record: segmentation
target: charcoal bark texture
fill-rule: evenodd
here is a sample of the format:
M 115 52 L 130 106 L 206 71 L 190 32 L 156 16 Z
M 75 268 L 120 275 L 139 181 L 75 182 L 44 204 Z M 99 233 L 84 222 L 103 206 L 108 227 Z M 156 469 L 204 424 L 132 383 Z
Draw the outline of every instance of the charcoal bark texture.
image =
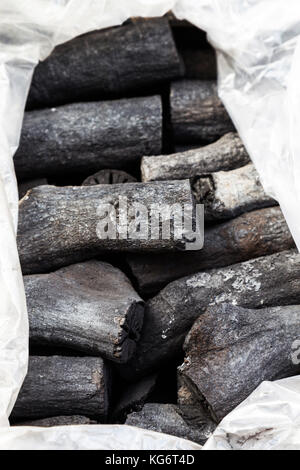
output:
M 249 162 L 249 157 L 246 150 L 237 134 L 232 132 L 225 135 L 216 142 L 206 146 L 183 152 L 169 155 L 153 156 L 147 156 L 143 157 L 141 164 L 142 181 L 146 182 L 149 181 L 162 180 L 183 179 L 223 171 L 232 170 L 245 165 Z
M 97 424 L 97 421 L 91 419 L 87 417 L 79 415 L 72 416 L 58 416 L 29 421 L 24 421 L 15 425 L 22 426 L 28 426 L 49 427 L 57 426 L 74 425 L 84 425 Z
M 126 424 L 153 431 L 164 433 L 193 441 L 203 445 L 216 428 L 216 424 L 212 420 L 201 408 L 194 407 L 180 406 L 173 404 L 168 404 L 146 403 L 141 411 L 132 413 L 127 417 Z
M 24 197 L 28 190 L 38 186 L 45 185 L 49 184 L 46 178 L 37 178 L 37 179 L 25 181 L 22 183 L 18 184 L 19 199 L 21 199 Z
M 39 107 L 49 107 L 69 102 L 124 96 L 131 92 L 137 93 L 146 92 L 160 84 L 183 75 L 184 69 L 176 49 L 171 30 L 166 19 L 153 19 L 151 20 L 136 20 L 126 25 L 101 31 L 96 31 L 74 39 L 57 47 L 49 58 L 39 64 L 35 70 L 27 104 L 28 108 Z
M 69 348 L 75 351 L 81 351 L 89 355 L 99 355 L 110 360 L 122 363 L 127 361 L 134 353 L 143 323 L 144 308 L 142 300 L 135 291 L 127 277 L 118 269 L 107 263 L 94 260 L 62 268 L 50 274 L 40 274 L 24 276 L 24 281 L 30 328 L 30 337 L 31 345 L 38 346 L 63 347 Z
M 198 251 L 177 253 L 128 254 L 126 258 L 129 268 L 137 283 L 139 292 L 146 294 L 156 293 L 173 280 L 207 269 L 222 267 L 266 255 L 294 248 L 294 242 L 284 217 L 279 207 L 271 207 L 246 213 L 234 219 L 207 228 L 205 232 L 204 245 L 202 249 Z
M 126 210 L 123 211 L 119 197 L 127 197 L 127 206 L 130 219 L 132 219 L 131 210 L 134 203 L 139 203 L 150 209 L 152 204 L 162 205 L 185 204 L 194 205 L 190 184 L 188 180 L 166 182 L 134 183 L 111 185 L 101 185 L 74 187 L 65 187 L 43 186 L 33 189 L 19 202 L 18 246 L 23 274 L 29 274 L 47 272 L 56 268 L 93 258 L 105 251 L 129 251 L 180 250 L 186 248 L 186 238 L 179 239 L 175 237 L 151 239 L 146 231 L 136 232 L 134 227 L 128 223 L 128 235 L 115 234 L 119 238 L 113 239 L 115 226 L 112 219 L 108 219 L 111 228 L 107 234 L 105 231 L 108 208 L 113 213 L 115 207 L 116 217 L 121 211 L 121 216 L 126 216 Z M 141 213 L 141 218 L 148 221 L 148 214 Z M 135 217 L 131 223 L 135 224 Z M 126 228 L 126 223 L 121 226 Z
M 105 169 L 98 172 L 86 178 L 82 183 L 83 186 L 86 186 L 100 184 L 119 184 L 124 183 L 135 182 L 138 180 L 126 172 L 121 170 Z
M 29 369 L 11 416 L 12 420 L 30 420 L 47 417 L 64 415 L 68 416 L 79 415 L 90 417 L 102 422 L 106 422 L 109 406 L 111 381 L 109 369 L 103 360 L 99 357 L 42 356 L 31 356 L 29 360 Z
M 249 164 L 231 171 L 220 171 L 204 177 L 195 177 L 192 183 L 193 192 L 197 202 L 205 204 L 205 221 L 214 221 L 212 222 L 233 218 L 245 212 L 276 205 L 276 201 L 265 193 L 260 181 L 259 176 L 253 164 Z
M 180 143 L 210 143 L 229 132 L 234 130 L 233 124 L 228 114 L 218 96 L 216 82 L 212 81 L 196 80 L 181 80 L 183 81 L 174 82 L 171 87 L 170 101 L 171 109 L 171 117 L 175 142 Z
M 78 103 L 66 105 L 56 108 L 31 111 L 25 113 L 21 136 L 20 145 L 15 155 L 14 160 L 17 177 L 21 179 L 59 175 L 63 173 L 79 173 L 87 176 L 92 173 L 105 168 L 122 169 L 137 163 L 142 155 L 161 154 L 162 126 L 162 116 L 161 99 L 158 95 L 150 97 L 126 99 L 102 102 Z
M 197 319 L 185 341 L 184 347 L 186 355 L 185 361 L 180 368 L 180 373 L 188 377 L 198 390 L 199 396 L 204 398 L 206 404 L 213 417 L 219 421 L 252 393 L 255 388 L 264 380 L 275 380 L 287 377 L 299 373 L 300 369 L 299 361 L 293 361 L 293 344 L 300 336 L 300 305 L 275 307 L 260 309 L 248 309 L 228 304 L 223 304 L 209 308 Z
M 205 311 L 208 306 L 226 303 L 251 308 L 258 308 L 294 304 L 300 303 L 300 255 L 291 250 L 236 264 L 228 267 L 201 272 L 175 281 L 166 286 L 158 295 L 147 302 L 141 336 L 135 356 L 123 367 L 119 368 L 120 374 L 128 379 L 135 380 L 142 375 L 146 375 L 180 354 L 185 337 L 195 320 Z
M 158 374 L 153 374 L 149 376 L 144 378 L 139 381 L 135 383 L 131 384 L 126 384 L 118 402 L 112 414 L 113 421 L 124 423 L 126 416 L 134 411 L 140 411 L 143 407 L 147 400 L 149 401 L 157 383 Z

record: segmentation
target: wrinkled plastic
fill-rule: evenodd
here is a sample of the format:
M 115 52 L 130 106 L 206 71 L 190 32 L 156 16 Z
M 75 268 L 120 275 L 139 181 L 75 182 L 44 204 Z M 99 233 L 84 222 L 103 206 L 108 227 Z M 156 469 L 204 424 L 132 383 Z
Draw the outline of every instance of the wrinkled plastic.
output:
M 292 377 L 294 378 L 285 379 L 274 382 L 264 382 L 241 404 L 224 418 L 210 439 L 204 445 L 203 450 L 300 450 L 300 377 Z
M 50 429 L 9 427 L 8 418 L 26 373 L 28 358 L 28 324 L 24 292 L 15 239 L 17 220 L 17 188 L 13 166 L 13 155 L 18 145 L 25 103 L 34 67 L 38 61 L 44 59 L 56 45 L 88 31 L 120 24 L 130 16 L 161 16 L 171 9 L 179 19 L 186 19 L 208 32 L 209 38 L 218 51 L 219 92 L 260 174 L 262 182 L 267 192 L 279 201 L 298 248 L 300 247 L 300 216 L 298 210 L 300 199 L 300 160 L 298 131 L 300 122 L 300 93 L 298 85 L 300 62 L 300 0 L 289 0 L 288 9 L 285 0 L 162 0 L 62 0 L 1 0 L 0 5 L 0 245 L 1 249 L 0 268 L 0 448 L 40 448 L 159 449 L 200 448 L 195 444 L 168 436 L 121 426 L 93 426 L 63 427 Z M 253 404 L 252 427 L 267 414 L 274 428 L 281 427 L 280 414 L 274 414 L 271 401 L 263 416 L 260 407 Z M 287 415 L 290 421 L 299 410 L 293 407 L 295 401 L 282 392 L 276 398 L 284 405 L 288 399 Z M 295 433 L 293 444 L 299 442 L 299 433 Z M 281 440 L 282 446 L 286 446 L 287 441 Z

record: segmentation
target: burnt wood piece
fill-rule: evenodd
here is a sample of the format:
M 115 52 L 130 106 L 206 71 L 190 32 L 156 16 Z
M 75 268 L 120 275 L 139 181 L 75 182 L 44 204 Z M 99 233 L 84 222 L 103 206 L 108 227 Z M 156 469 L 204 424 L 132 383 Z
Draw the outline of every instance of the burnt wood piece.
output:
M 102 102 L 78 103 L 66 105 L 56 108 L 32 111 L 25 113 L 19 148 L 15 154 L 14 161 L 17 177 L 21 179 L 38 177 L 60 175 L 65 172 L 82 174 L 87 176 L 92 173 L 105 168 L 122 169 L 137 163 L 142 155 L 161 154 L 162 142 L 162 114 L 161 99 L 158 95 L 151 97 L 126 99 Z
M 134 352 L 139 339 L 143 321 L 144 309 L 143 302 L 133 288 L 127 277 L 118 269 L 107 263 L 94 260 L 83 263 L 72 265 L 49 274 L 41 274 L 24 276 L 24 281 L 30 328 L 30 337 L 31 345 L 40 346 L 64 347 L 84 352 L 90 355 L 99 355 L 110 360 L 122 363 L 127 362 Z
M 135 182 L 138 180 L 126 172 L 121 170 L 105 169 L 98 172 L 86 178 L 82 183 L 83 186 L 86 186 L 100 184 L 117 184 Z
M 212 222 L 234 218 L 245 212 L 276 205 L 276 201 L 265 193 L 260 181 L 259 176 L 253 164 L 249 164 L 231 171 L 220 171 L 207 176 L 199 177 L 195 177 L 192 182 L 193 192 L 198 203 L 203 203 L 205 207 L 205 220 Z
M 74 187 L 65 187 L 43 186 L 33 189 L 19 202 L 18 246 L 23 274 L 29 274 L 47 272 L 56 268 L 93 258 L 105 251 L 172 251 L 185 249 L 187 245 L 185 239 L 167 238 L 150 239 L 146 231 L 136 232 L 140 239 L 135 238 L 133 225 L 128 227 L 129 238 L 124 231 L 124 238 L 105 238 L 109 234 L 114 237 L 115 226 L 107 215 L 108 211 L 115 209 L 116 214 L 126 215 L 126 206 L 123 212 L 123 204 L 119 197 L 127 198 L 127 205 L 129 216 L 134 203 L 141 203 L 149 210 L 152 204 L 162 205 L 185 204 L 194 205 L 189 180 L 144 183 L 133 183 L 113 185 L 101 185 Z M 147 219 L 147 214 L 140 212 L 140 219 Z M 109 232 L 104 231 L 109 222 Z M 122 228 L 126 228 L 126 224 L 122 224 Z
M 122 423 L 126 420 L 126 416 L 134 411 L 140 411 L 144 405 L 150 398 L 154 390 L 157 383 L 158 374 L 154 374 L 149 376 L 142 379 L 136 383 L 130 384 L 126 384 L 121 395 L 119 400 L 114 410 L 112 415 L 113 421 Z
M 70 102 L 105 99 L 125 96 L 129 93 L 137 93 L 146 92 L 162 83 L 183 76 L 184 68 L 177 51 L 167 19 L 158 19 L 144 20 L 138 19 L 126 25 L 101 31 L 95 31 L 72 40 L 55 48 L 51 56 L 37 66 L 34 74 L 27 104 L 27 108 L 40 107 L 48 107 Z
M 215 81 L 193 80 L 184 80 L 172 83 L 170 96 L 171 116 L 175 142 L 180 143 L 211 143 L 227 133 L 234 130 L 234 126 L 217 93 L 217 86 Z
M 294 304 L 300 303 L 300 255 L 291 250 L 236 264 L 228 267 L 201 272 L 175 281 L 166 286 L 158 295 L 147 302 L 145 310 L 144 322 L 140 339 L 135 356 L 124 366 L 119 368 L 119 373 L 128 379 L 137 380 L 137 378 L 161 367 L 173 358 L 180 355 L 185 337 L 195 320 L 205 311 L 208 306 L 223 303 L 228 303 L 250 308 L 258 308 Z
M 23 198 L 29 189 L 31 189 L 35 187 L 48 184 L 48 182 L 46 178 L 40 178 L 32 180 L 22 182 L 18 184 L 19 200 Z
M 173 404 L 146 403 L 141 411 L 129 414 L 125 424 L 153 431 L 164 433 L 193 441 L 203 445 L 215 430 L 216 425 L 210 417 L 200 407 L 180 406 Z
M 24 421 L 15 425 L 22 426 L 30 426 L 47 427 L 71 425 L 84 425 L 97 424 L 97 421 L 91 419 L 87 417 L 79 415 L 72 416 L 58 416 L 30 421 Z
M 30 420 L 47 417 L 65 415 L 72 416 L 77 414 L 93 418 L 105 423 L 109 407 L 111 383 L 110 372 L 105 363 L 100 357 L 41 356 L 31 356 L 29 360 L 29 369 L 11 416 L 13 420 Z
M 189 252 L 176 253 L 128 254 L 125 259 L 137 283 L 139 292 L 146 294 L 156 293 L 172 281 L 184 276 L 208 269 L 221 267 L 286 250 L 294 248 L 294 242 L 280 208 L 272 207 L 246 213 L 234 219 L 207 228 L 205 233 L 203 250 Z
M 214 143 L 195 149 L 169 155 L 153 156 L 146 156 L 142 158 L 141 167 L 142 181 L 146 182 L 149 181 L 162 180 L 183 179 L 223 171 L 233 170 L 249 163 L 249 157 L 245 148 L 237 134 L 232 132 L 227 134 Z
M 251 310 L 228 304 L 223 304 L 209 308 L 197 319 L 185 341 L 184 347 L 187 358 L 179 369 L 181 374 L 187 377 L 197 389 L 199 396 L 204 398 L 207 407 L 215 419 L 219 421 L 252 393 L 255 388 L 264 380 L 274 381 L 299 373 L 300 369 L 299 361 L 293 361 L 293 343 L 300 338 L 300 306 L 298 305 Z

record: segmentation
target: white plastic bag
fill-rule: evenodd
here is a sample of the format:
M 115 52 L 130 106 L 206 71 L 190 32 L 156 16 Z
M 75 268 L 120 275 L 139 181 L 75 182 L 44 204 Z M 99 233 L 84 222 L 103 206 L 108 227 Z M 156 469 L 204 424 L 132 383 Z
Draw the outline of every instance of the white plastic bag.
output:
M 210 39 L 218 51 L 219 92 L 259 172 L 266 190 L 279 201 L 298 247 L 300 247 L 300 214 L 298 216 L 300 163 L 298 130 L 300 94 L 297 81 L 300 64 L 300 4 L 298 0 L 289 0 L 288 9 L 285 0 L 127 0 L 123 2 L 117 0 L 1 0 L 0 7 L 0 245 L 1 249 L 0 268 L 0 296 L 1 304 L 0 337 L 0 448 L 140 448 L 190 449 L 200 447 L 177 438 L 121 426 L 92 426 L 44 429 L 34 428 L 8 428 L 8 418 L 26 372 L 28 356 L 28 325 L 24 292 L 15 239 L 17 220 L 17 189 L 13 167 L 13 154 L 17 148 L 26 98 L 35 64 L 46 57 L 56 45 L 83 33 L 96 29 L 120 24 L 130 16 L 160 16 L 171 9 L 181 19 L 185 18 L 208 32 Z

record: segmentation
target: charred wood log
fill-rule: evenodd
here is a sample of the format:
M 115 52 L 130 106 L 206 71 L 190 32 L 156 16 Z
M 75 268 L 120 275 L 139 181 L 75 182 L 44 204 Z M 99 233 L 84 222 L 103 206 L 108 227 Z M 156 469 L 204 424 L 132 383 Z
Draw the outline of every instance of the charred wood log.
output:
M 113 412 L 112 417 L 113 421 L 116 421 L 122 423 L 126 420 L 126 416 L 134 411 L 140 411 L 143 407 L 145 403 L 149 400 L 155 388 L 158 378 L 157 373 L 149 376 L 142 379 L 136 383 L 131 384 L 127 384 L 123 391 L 119 400 Z
M 208 309 L 194 324 L 186 339 L 184 347 L 186 354 L 186 360 L 180 368 L 180 373 L 187 377 L 197 389 L 199 396 L 204 398 L 205 402 L 213 417 L 219 421 L 247 397 L 264 380 L 275 380 L 283 378 L 299 373 L 300 369 L 299 361 L 293 361 L 292 353 L 294 341 L 300 338 L 300 305 L 251 310 L 228 304 L 222 304 Z
M 135 203 L 143 204 L 147 209 L 151 209 L 151 205 L 155 203 L 159 207 L 176 203 L 194 205 L 189 180 L 146 183 L 133 183 L 113 185 L 101 185 L 74 187 L 63 187 L 43 186 L 33 189 L 20 201 L 19 210 L 18 245 L 20 258 L 24 274 L 28 274 L 46 272 L 62 266 L 93 258 L 105 251 L 137 251 L 170 250 L 185 249 L 187 245 L 185 237 L 188 231 L 183 228 L 183 239 L 177 239 L 173 236 L 151 239 L 149 235 L 148 214 L 141 214 L 143 229 L 139 232 L 136 228 L 137 219 L 131 214 Z M 123 211 L 119 197 L 127 198 L 127 207 L 131 224 L 122 222 L 122 235 L 117 231 L 113 213 L 123 218 L 126 214 L 126 203 Z
M 108 169 L 106 170 L 102 170 L 86 178 L 82 183 L 83 186 L 86 186 L 100 184 L 117 184 L 134 182 L 138 181 L 132 176 L 124 171 L 118 170 Z
M 162 117 L 161 100 L 159 96 L 142 98 L 135 98 L 103 102 L 81 103 L 72 104 L 50 109 L 32 111 L 25 113 L 19 149 L 17 151 L 14 158 L 15 167 L 18 178 L 29 178 L 43 176 L 57 175 L 63 172 L 81 173 L 87 175 L 105 168 L 114 168 L 121 169 L 137 163 L 142 155 L 156 154 L 161 153 L 162 127 Z
M 146 294 L 156 293 L 172 281 L 184 276 L 208 269 L 222 267 L 266 255 L 294 248 L 294 242 L 280 208 L 275 206 L 247 213 L 221 224 L 214 225 L 206 229 L 203 250 L 190 252 L 174 253 L 128 254 L 126 259 L 132 274 L 137 282 L 139 292 Z
M 49 274 L 41 274 L 24 276 L 24 281 L 30 327 L 30 340 L 32 345 L 42 345 L 56 347 L 64 347 L 84 352 L 90 355 L 99 355 L 113 361 L 122 363 L 127 361 L 134 353 L 139 338 L 143 320 L 143 302 L 133 288 L 127 277 L 118 269 L 107 263 L 94 260 L 83 263 L 72 265 Z
M 141 165 L 142 181 L 146 182 L 149 181 L 162 180 L 183 179 L 223 171 L 233 170 L 249 163 L 249 157 L 240 139 L 236 133 L 228 133 L 213 144 L 180 153 L 176 153 L 171 155 L 151 156 L 147 156 L 143 157 Z
M 57 426 L 74 425 L 84 425 L 97 424 L 97 421 L 91 419 L 87 417 L 78 415 L 72 416 L 59 416 L 30 421 L 24 421 L 15 425 L 22 426 L 28 426 L 49 427 Z
M 205 217 L 206 221 L 218 221 L 233 218 L 245 212 L 270 206 L 277 205 L 276 201 L 265 193 L 259 179 L 259 176 L 253 164 L 249 164 L 237 169 L 230 171 L 222 171 L 203 177 L 195 177 L 192 183 L 193 192 L 197 202 L 205 204 Z
M 108 414 L 110 395 L 110 373 L 105 363 L 101 358 L 89 357 L 39 356 L 31 356 L 29 362 L 29 369 L 11 416 L 13 420 L 29 420 L 47 417 L 65 415 L 81 415 L 89 417 L 105 422 Z
M 65 103 L 86 100 L 96 100 L 109 97 L 121 97 L 131 92 L 144 92 L 166 81 L 182 76 L 184 69 L 176 49 L 171 30 L 166 19 L 153 19 L 149 20 L 136 20 L 126 25 L 101 31 L 95 31 L 89 34 L 79 37 L 57 47 L 48 59 L 38 65 L 35 70 L 27 104 L 29 108 L 36 107 L 49 107 Z
M 201 272 L 178 280 L 171 283 L 147 303 L 141 337 L 135 356 L 123 367 L 119 368 L 120 374 L 129 379 L 134 380 L 158 368 L 180 354 L 185 337 L 195 320 L 211 305 L 217 305 L 223 302 L 250 308 L 295 304 L 300 303 L 300 255 L 290 250 L 237 264 L 224 268 Z
M 225 134 L 234 130 L 233 124 L 228 114 L 220 100 L 217 93 L 217 86 L 214 81 L 192 80 L 185 80 L 174 82 L 171 87 L 170 103 L 171 105 L 171 116 L 174 135 L 174 138 L 177 143 L 209 143 L 214 141 Z
M 153 431 L 161 432 L 183 438 L 193 441 L 203 445 L 216 428 L 216 424 L 212 420 L 201 408 L 193 407 L 180 406 L 172 404 L 167 404 L 147 403 L 140 412 L 135 412 L 129 415 L 126 421 L 126 424 Z

